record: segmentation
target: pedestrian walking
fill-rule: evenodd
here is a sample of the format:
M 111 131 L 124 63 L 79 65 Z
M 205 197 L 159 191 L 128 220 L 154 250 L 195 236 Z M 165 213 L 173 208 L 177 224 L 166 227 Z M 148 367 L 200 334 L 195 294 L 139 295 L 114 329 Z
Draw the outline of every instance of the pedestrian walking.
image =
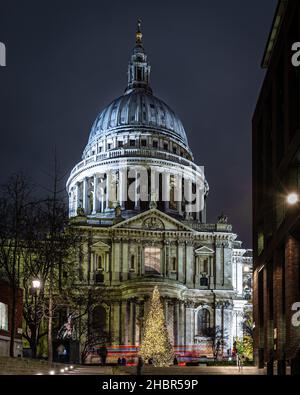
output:
M 137 375 L 141 375 L 142 373 L 142 368 L 144 364 L 143 365 L 143 361 L 141 357 L 138 358 L 137 369 Z

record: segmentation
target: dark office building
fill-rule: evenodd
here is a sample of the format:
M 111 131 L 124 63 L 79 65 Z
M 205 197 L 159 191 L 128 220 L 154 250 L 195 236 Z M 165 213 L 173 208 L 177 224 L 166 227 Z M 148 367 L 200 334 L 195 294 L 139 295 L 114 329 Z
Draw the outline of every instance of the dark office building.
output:
M 300 374 L 300 326 L 300 322 L 295 315 L 295 303 L 300 302 L 300 204 L 299 200 L 300 190 L 300 75 L 300 67 L 293 66 L 292 61 L 293 52 L 292 47 L 294 42 L 300 42 L 300 1 L 296 0 L 279 1 L 261 66 L 266 69 L 266 74 L 259 97 L 253 119 L 253 236 L 254 258 L 254 330 L 255 356 L 260 368 L 267 366 L 268 373 L 285 374 L 289 365 L 293 374 Z

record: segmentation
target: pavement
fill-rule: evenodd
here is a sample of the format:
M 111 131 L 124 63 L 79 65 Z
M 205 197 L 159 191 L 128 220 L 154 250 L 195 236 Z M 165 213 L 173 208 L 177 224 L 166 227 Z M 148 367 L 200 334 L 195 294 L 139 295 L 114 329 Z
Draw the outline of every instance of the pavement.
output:
M 213 366 L 214 367 L 200 366 L 187 367 L 185 366 L 174 366 L 166 368 L 158 368 L 151 366 L 144 366 L 142 370 L 142 375 L 179 375 L 263 375 L 266 373 L 261 368 L 260 370 L 255 367 L 243 367 L 240 372 L 237 367 L 233 367 Z M 81 367 L 77 367 L 74 371 L 66 372 L 63 375 L 136 375 L 136 367 L 120 367 L 83 366 Z

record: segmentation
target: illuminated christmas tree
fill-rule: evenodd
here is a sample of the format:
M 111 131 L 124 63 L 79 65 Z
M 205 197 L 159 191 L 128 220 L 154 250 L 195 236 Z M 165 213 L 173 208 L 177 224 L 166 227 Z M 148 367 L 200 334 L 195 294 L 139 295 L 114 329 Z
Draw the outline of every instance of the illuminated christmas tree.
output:
M 160 295 L 157 287 L 155 287 L 153 291 L 151 302 L 150 310 L 148 314 L 145 326 L 144 336 L 139 354 L 145 361 L 151 359 L 154 366 L 158 366 L 162 367 L 172 365 L 174 357 L 173 348 L 170 341 L 166 325 L 162 304 L 160 300 Z

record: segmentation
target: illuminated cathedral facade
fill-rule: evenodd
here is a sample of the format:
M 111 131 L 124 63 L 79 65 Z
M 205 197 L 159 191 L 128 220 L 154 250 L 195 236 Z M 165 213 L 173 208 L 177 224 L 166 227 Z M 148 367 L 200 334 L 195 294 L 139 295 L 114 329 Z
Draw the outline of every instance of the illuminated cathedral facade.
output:
M 81 284 L 99 295 L 99 305 L 94 311 L 103 330 L 109 334 L 111 350 L 119 348 L 134 353 L 141 343 L 151 294 L 156 285 L 159 290 L 163 304 L 167 327 L 177 356 L 182 358 L 212 356 L 212 342 L 220 338 L 222 355 L 230 355 L 235 337 L 242 338 L 243 310 L 248 306 L 251 295 L 251 281 L 252 259 L 250 250 L 243 249 L 225 216 L 221 215 L 216 223 L 206 223 L 206 205 L 209 189 L 203 168 L 196 165 L 182 123 L 168 105 L 153 95 L 150 85 L 150 67 L 142 42 L 142 35 L 139 21 L 136 36 L 136 42 L 128 67 L 128 84 L 123 95 L 113 101 L 97 117 L 92 127 L 87 145 L 83 153 L 82 161 L 73 168 L 67 182 L 70 222 L 84 237 L 78 260 Z

